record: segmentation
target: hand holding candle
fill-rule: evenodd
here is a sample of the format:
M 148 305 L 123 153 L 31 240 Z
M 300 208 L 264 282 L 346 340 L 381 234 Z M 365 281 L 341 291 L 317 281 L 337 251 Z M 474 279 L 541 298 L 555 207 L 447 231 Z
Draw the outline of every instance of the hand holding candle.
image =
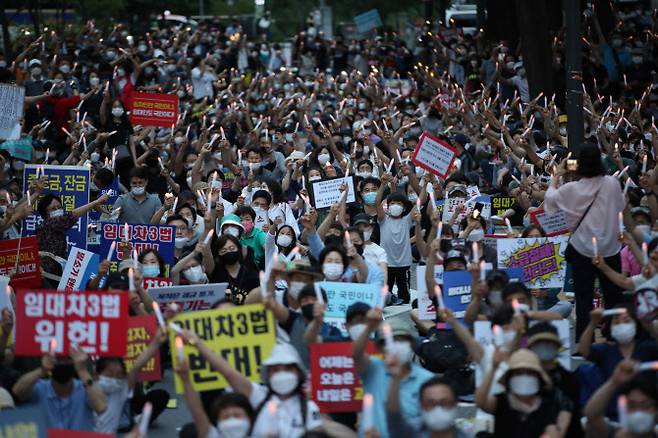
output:
M 599 255 L 598 249 L 598 245 L 596 237 L 593 236 L 592 238 L 592 242 L 594 254 L 595 257 L 598 257 Z

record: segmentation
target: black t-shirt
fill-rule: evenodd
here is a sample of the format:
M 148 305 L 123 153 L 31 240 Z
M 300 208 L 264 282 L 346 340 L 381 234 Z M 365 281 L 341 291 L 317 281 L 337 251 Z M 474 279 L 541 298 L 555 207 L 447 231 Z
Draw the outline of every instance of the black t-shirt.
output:
M 243 260 L 240 270 L 236 278 L 231 277 L 221 262 L 217 265 L 211 276 L 210 283 L 228 283 L 228 287 L 231 291 L 231 298 L 234 304 L 241 305 L 251 290 L 259 286 L 259 272 L 255 265 L 250 261 Z
M 554 393 L 547 393 L 542 396 L 541 404 L 538 409 L 527 415 L 512 409 L 508 401 L 507 394 L 500 394 L 496 396 L 497 402 L 497 406 L 494 415 L 495 419 L 494 438 L 537 438 L 542 436 L 547 425 L 556 424 L 558 414 L 560 410 L 560 405 Z

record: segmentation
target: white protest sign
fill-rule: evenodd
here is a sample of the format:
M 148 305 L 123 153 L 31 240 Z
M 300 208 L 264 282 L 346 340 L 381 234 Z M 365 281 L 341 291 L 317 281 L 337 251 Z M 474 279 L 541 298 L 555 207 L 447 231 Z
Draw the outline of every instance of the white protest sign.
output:
M 160 304 L 165 304 L 173 302 L 181 306 L 182 311 L 197 311 L 210 309 L 213 304 L 224 297 L 228 283 L 211 283 L 209 284 L 199 284 L 179 286 L 159 287 L 153 287 L 148 290 L 149 295 Z
M 355 197 L 353 177 L 351 176 L 346 179 L 341 177 L 332 179 L 317 181 L 312 184 L 314 200 L 316 209 L 327 208 L 339 201 L 341 196 L 340 187 L 346 181 L 348 186 L 347 203 L 355 202 Z
M 419 266 L 417 268 L 416 279 L 417 277 L 417 293 L 418 305 L 419 319 L 424 320 L 436 320 L 436 309 L 429 296 L 425 280 L 426 270 L 426 266 Z M 435 265 L 434 270 L 434 279 L 437 284 L 442 285 L 443 283 L 443 265 Z
M 491 202 L 484 202 L 488 199 L 491 199 L 487 196 L 481 196 L 465 205 L 465 209 L 459 213 L 454 224 L 458 224 L 475 209 L 476 203 L 481 202 L 483 207 L 481 213 L 481 216 L 488 220 L 491 216 Z M 466 203 L 467 199 L 463 198 L 449 198 L 445 200 L 442 215 L 442 220 L 445 224 L 449 222 L 459 205 Z
M 428 171 L 444 179 L 447 177 L 451 166 L 456 156 L 456 150 L 446 143 L 425 132 L 420 138 L 411 160 L 416 164 L 422 167 Z
M 478 186 L 474 185 L 472 185 L 467 187 L 467 197 L 470 198 L 477 196 L 477 197 L 481 196 L 481 194 Z
M 569 228 L 566 222 L 566 217 L 564 211 L 560 210 L 554 214 L 548 214 L 542 209 L 531 211 L 530 215 L 531 221 L 543 228 L 547 236 L 552 236 L 569 233 Z
M 285 202 L 283 202 L 278 204 L 272 205 L 267 213 L 267 215 L 271 223 L 274 223 L 277 217 L 281 219 L 281 225 L 288 225 L 293 228 L 293 229 L 298 237 L 300 234 L 300 229 L 291 207 Z
M 268 215 L 268 211 L 267 211 L 263 209 L 257 209 L 256 212 L 256 217 L 254 226 L 259 229 L 262 229 L 265 224 L 269 224 Z
M 62 271 L 62 275 L 57 290 L 72 291 L 84 290 L 87 282 L 93 275 L 97 274 L 99 261 L 99 255 L 73 246 L 70 253 L 69 252 L 67 263 Z
M 2 111 L 0 111 L 0 139 L 6 139 L 8 140 L 20 138 L 20 127 L 19 123 L 23 115 L 24 98 L 25 92 L 24 88 L 8 84 L 0 84 L 0 107 L 2 107 Z

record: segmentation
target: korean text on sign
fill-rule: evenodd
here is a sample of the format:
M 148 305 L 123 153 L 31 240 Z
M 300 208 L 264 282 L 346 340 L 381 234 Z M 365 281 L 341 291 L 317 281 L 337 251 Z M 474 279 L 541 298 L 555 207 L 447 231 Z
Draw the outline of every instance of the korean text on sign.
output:
M 36 237 L 27 237 L 27 238 L 7 240 L 0 241 L 0 275 L 11 277 L 10 285 L 15 288 L 24 287 L 33 287 L 37 288 L 41 286 L 40 260 L 38 254 L 38 245 Z M 15 268 L 17 268 L 17 275 L 11 275 Z M 20 255 L 18 266 L 16 266 L 17 257 Z
M 355 201 L 355 197 L 353 177 L 349 177 L 346 179 L 341 177 L 314 182 L 312 183 L 314 204 L 316 209 L 327 208 L 336 203 L 340 200 L 342 193 L 339 189 L 344 182 L 346 182 L 348 187 L 348 192 L 346 202 L 350 203 Z
M 29 185 L 36 177 L 37 168 L 43 169 L 47 182 L 41 194 L 42 196 L 49 193 L 58 196 L 61 200 L 64 211 L 69 213 L 89 202 L 89 192 L 90 170 L 86 167 L 50 165 L 26 165 L 23 174 L 23 193 L 27 192 Z M 87 215 L 81 215 L 75 226 L 66 232 L 69 249 L 74 246 L 83 249 L 87 249 L 87 228 L 88 222 Z M 26 217 L 23 224 L 23 236 L 34 235 L 42 221 L 41 217 L 37 212 Z
M 492 214 L 495 215 L 501 216 L 516 203 L 516 198 L 512 196 L 492 196 L 491 201 L 491 206 Z
M 523 279 L 530 288 L 549 288 L 562 287 L 564 284 L 566 264 L 564 256 L 568 237 L 563 235 L 548 238 L 512 239 L 498 239 L 497 252 L 498 268 L 523 268 Z
M 136 125 L 151 126 L 170 127 L 175 123 L 178 115 L 178 98 L 175 94 L 153 93 L 134 93 L 130 102 L 131 118 L 131 124 Z
M 325 315 L 325 322 L 340 329 L 345 335 L 347 332 L 345 326 L 345 314 L 348 307 L 353 303 L 359 301 L 374 307 L 379 303 L 380 294 L 378 290 L 370 285 L 364 284 L 337 282 L 321 282 L 320 285 L 327 295 L 328 300 Z
M 211 350 L 225 358 L 237 371 L 254 382 L 260 382 L 259 370 L 263 362 L 270 354 L 275 342 L 276 332 L 273 316 L 262 304 L 180 314 L 174 318 L 174 322 L 198 335 Z M 195 390 L 202 391 L 225 388 L 229 385 L 221 374 L 211 369 L 209 364 L 195 347 L 185 345 L 184 353 L 189 365 L 191 381 Z M 175 352 L 174 341 L 174 333 L 170 333 L 171 352 Z M 177 392 L 182 393 L 182 385 L 177 377 L 176 384 Z M 177 362 L 176 354 L 173 354 L 173 361 Z
M 158 328 L 158 326 L 154 315 L 140 315 L 142 316 L 129 317 L 128 322 L 127 351 L 124 358 L 124 362 L 128 371 L 132 369 L 135 359 L 148 348 Z M 138 377 L 138 381 L 153 381 L 160 380 L 161 376 L 160 363 L 160 355 L 159 350 L 146 364 L 141 370 Z
M 128 305 L 127 294 L 121 292 L 99 291 L 70 292 L 47 290 L 20 289 L 17 293 L 15 354 L 38 356 L 50 352 L 51 341 L 55 339 L 55 354 L 68 355 L 71 344 L 90 354 L 101 356 L 124 356 L 126 351 Z
M 440 177 L 445 179 L 456 156 L 456 151 L 448 144 L 440 140 L 425 132 L 420 138 L 413 155 L 412 160 L 414 163 L 422 167 L 428 171 Z
M 101 229 L 99 253 L 102 257 L 106 257 L 112 242 L 115 241 L 118 249 L 120 241 L 127 240 L 131 243 L 130 254 L 135 250 L 139 253 L 149 249 L 157 250 L 164 260 L 167 275 L 174 262 L 175 234 L 174 227 L 161 225 L 139 224 L 129 224 L 126 229 L 125 224 L 109 223 L 103 223 Z M 121 251 L 116 250 L 113 254 L 110 266 L 110 271 L 115 272 L 118 268 L 118 264 L 122 259 Z
M 224 297 L 228 283 L 210 283 L 206 284 L 186 285 L 181 286 L 153 287 L 149 288 L 149 294 L 154 300 L 160 304 L 165 304 L 174 302 L 180 306 L 183 312 L 192 311 L 207 310 L 211 308 L 213 304 Z
M 360 410 L 363 397 L 363 390 L 352 355 L 352 342 L 340 342 L 338 343 L 316 343 L 310 345 L 311 391 L 311 397 L 317 404 L 321 412 L 325 413 L 338 412 L 355 412 Z M 366 351 L 373 356 L 379 353 L 371 342 L 369 343 Z

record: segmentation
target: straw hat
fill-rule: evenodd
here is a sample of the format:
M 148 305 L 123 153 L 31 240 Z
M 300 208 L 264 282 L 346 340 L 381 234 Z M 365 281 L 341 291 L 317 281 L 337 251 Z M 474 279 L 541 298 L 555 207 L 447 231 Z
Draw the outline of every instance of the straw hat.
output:
M 505 385 L 509 377 L 510 373 L 516 370 L 530 370 L 539 374 L 544 383 L 544 386 L 551 387 L 552 385 L 550 378 L 542 368 L 538 356 L 528 349 L 519 349 L 512 354 L 507 361 L 508 365 L 508 368 L 499 380 L 499 383 Z

